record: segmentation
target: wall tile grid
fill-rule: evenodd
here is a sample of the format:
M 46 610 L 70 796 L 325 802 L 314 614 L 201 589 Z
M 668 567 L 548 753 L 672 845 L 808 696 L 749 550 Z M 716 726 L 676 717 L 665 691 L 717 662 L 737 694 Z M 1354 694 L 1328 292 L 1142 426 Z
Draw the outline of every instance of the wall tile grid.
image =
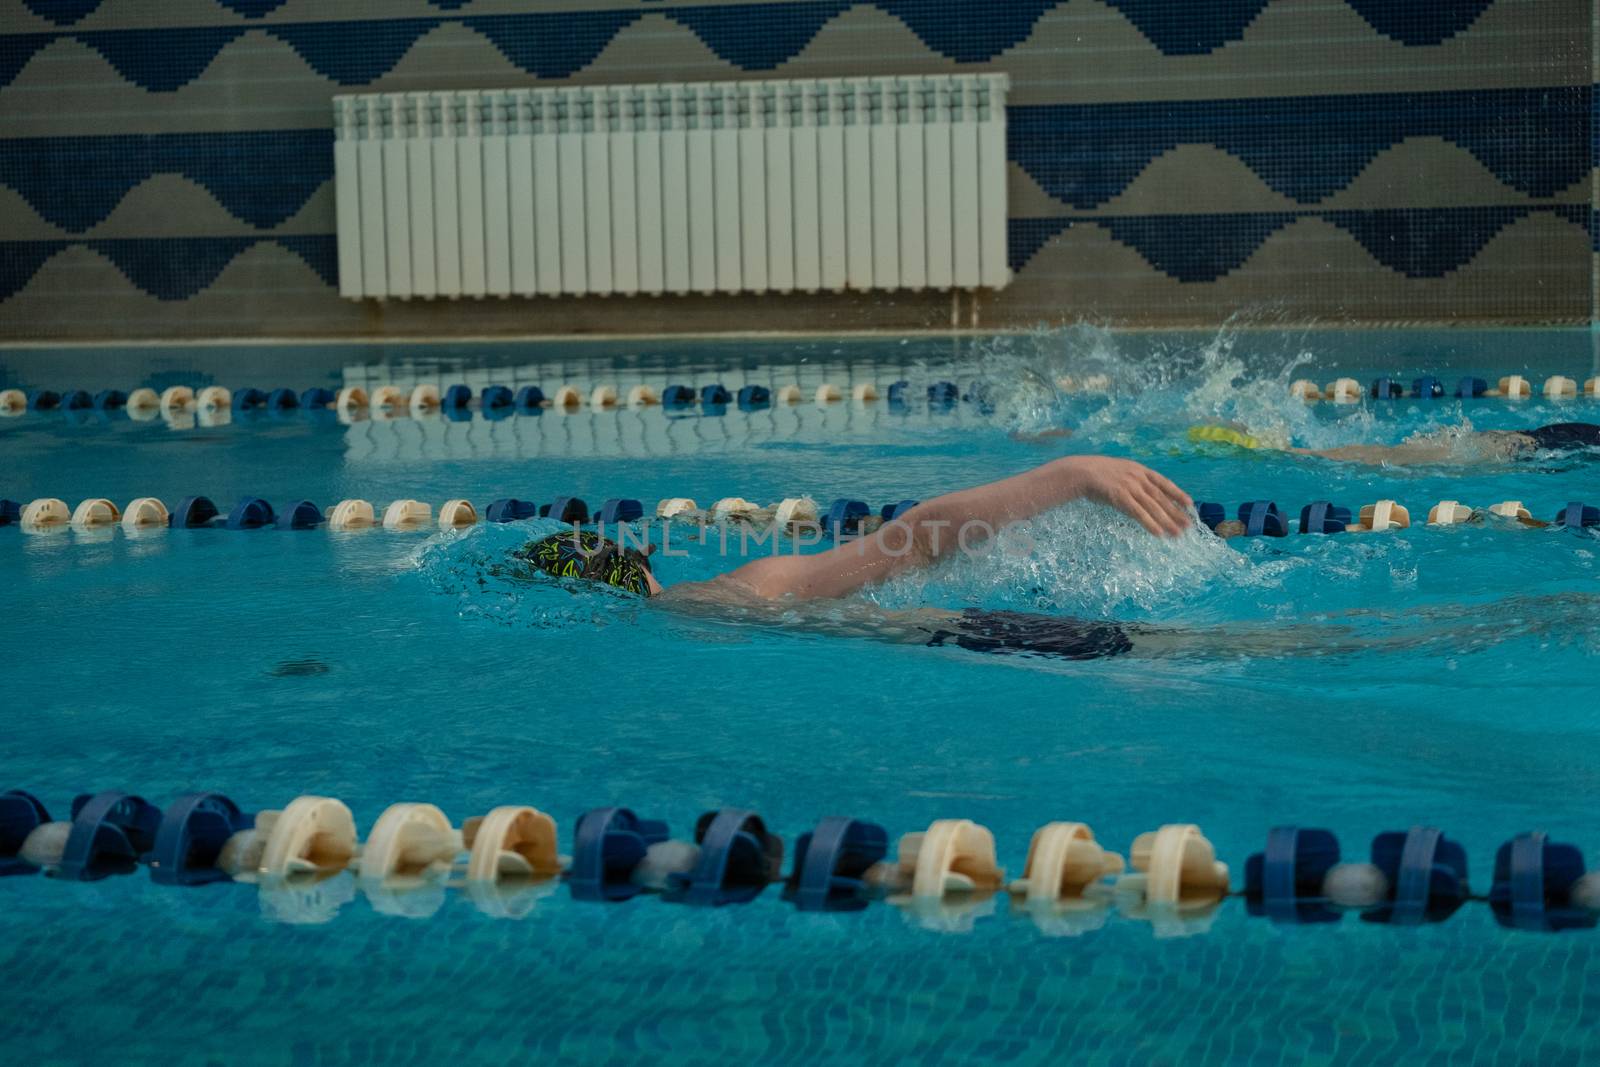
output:
M 336 297 L 330 99 L 334 92 L 1004 70 L 1012 79 L 1009 125 L 1011 287 L 978 300 L 983 326 L 1087 320 L 1134 325 L 1285 322 L 1589 322 L 1597 279 L 1594 0 L 774 0 L 685 4 L 662 0 L 106 0 L 0 0 L 0 338 L 301 335 L 383 335 L 941 327 L 951 322 L 949 294 L 913 293 L 356 304 Z

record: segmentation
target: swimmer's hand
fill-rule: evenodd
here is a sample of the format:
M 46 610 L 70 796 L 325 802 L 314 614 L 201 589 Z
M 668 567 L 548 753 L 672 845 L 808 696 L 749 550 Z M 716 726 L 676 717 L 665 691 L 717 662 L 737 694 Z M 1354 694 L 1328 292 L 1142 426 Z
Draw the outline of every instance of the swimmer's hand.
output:
M 1116 509 L 1131 517 L 1152 534 L 1170 537 L 1180 536 L 1191 524 L 1192 498 L 1164 476 L 1134 461 L 1100 456 L 1071 456 L 1057 461 L 1075 481 L 1078 495 Z
M 1013 431 L 1010 436 L 1012 440 L 1031 443 L 1070 437 L 1073 433 L 1072 429 L 1062 427 L 1036 431 Z

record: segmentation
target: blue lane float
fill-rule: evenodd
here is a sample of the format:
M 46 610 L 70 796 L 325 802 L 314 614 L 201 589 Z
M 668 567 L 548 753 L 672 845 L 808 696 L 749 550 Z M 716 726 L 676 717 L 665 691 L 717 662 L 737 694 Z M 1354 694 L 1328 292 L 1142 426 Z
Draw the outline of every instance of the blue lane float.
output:
M 886 830 L 880 825 L 843 817 L 824 818 L 812 831 L 801 834 L 796 840 L 792 874 L 783 893 L 801 911 L 853 911 L 867 908 L 871 895 L 864 879 L 867 871 L 888 855 L 888 836 Z
M 71 411 L 91 410 L 93 406 L 93 398 L 86 390 L 77 389 L 67 391 L 61 394 L 59 405 L 61 409 Z
M 770 406 L 771 398 L 770 390 L 763 386 L 757 385 L 746 385 L 741 388 L 737 395 L 737 406 L 744 411 L 760 410 Z
M 1412 381 L 1412 394 L 1417 398 L 1430 400 L 1442 398 L 1444 394 L 1444 386 L 1436 376 L 1421 376 Z
M 840 498 L 833 501 L 824 520 L 824 534 L 836 538 L 859 531 L 861 520 L 871 514 L 871 508 L 863 501 Z
M 1600 507 L 1586 505 L 1582 502 L 1569 502 L 1555 518 L 1554 525 L 1577 529 L 1600 526 Z
M 1405 396 L 1405 390 L 1403 385 L 1388 378 L 1380 378 L 1373 381 L 1369 389 L 1369 395 L 1374 398 L 1381 399 L 1393 399 Z
M 480 404 L 486 410 L 513 406 L 518 410 L 525 413 L 542 410 L 547 398 L 539 386 L 530 385 L 519 389 L 514 397 L 503 387 L 492 386 L 485 389 L 480 398 Z
M 576 497 L 558 497 L 549 504 L 540 506 L 538 513 L 540 517 L 548 517 L 564 523 L 577 525 L 589 522 L 589 510 L 585 501 Z
M 1488 899 L 1495 918 L 1503 926 L 1532 931 L 1555 932 L 1568 929 L 1593 928 L 1597 923 L 1597 914 L 1572 902 L 1572 888 L 1586 873 L 1582 852 L 1574 845 L 1551 842 L 1543 831 L 1522 834 L 1500 846 L 1495 857 L 1493 880 Z
M 899 380 L 888 385 L 886 396 L 890 409 L 896 411 L 903 411 L 907 409 L 907 403 L 906 392 L 910 384 L 907 380 Z
M 1463 846 L 1445 837 L 1437 828 L 1415 827 L 1405 832 L 1393 831 L 1379 834 L 1371 844 L 1371 863 L 1386 875 L 1389 887 L 1388 902 L 1362 915 L 1363 921 L 1409 925 L 1440 922 L 1450 917 L 1468 897 L 1467 857 Z
M 511 407 L 515 402 L 516 398 L 508 387 L 499 385 L 492 385 L 485 388 L 480 395 L 480 406 L 485 411 L 498 410 Z
M 281 529 L 302 530 L 316 528 L 326 520 L 322 512 L 311 500 L 301 500 L 291 505 L 278 514 L 275 521 L 276 526 Z
M 231 880 L 231 876 L 215 866 L 224 846 L 233 834 L 251 828 L 255 816 L 243 813 L 233 801 L 220 793 L 204 792 L 180 797 L 162 815 L 151 850 L 141 858 L 158 884 L 188 886 Z
M 92 400 L 92 408 L 99 411 L 110 411 L 122 409 L 126 406 L 128 398 L 126 392 L 114 389 L 105 389 L 95 394 Z
M 1238 512 L 1238 519 L 1245 527 L 1246 536 L 1285 537 L 1288 532 L 1287 521 L 1275 503 L 1270 501 L 1252 501 L 1240 505 Z
M 568 885 L 573 899 L 600 902 L 618 902 L 630 899 L 643 891 L 632 880 L 633 873 L 645 857 L 651 845 L 665 842 L 670 834 L 665 821 L 640 819 L 630 808 L 608 807 L 585 812 L 577 821 L 572 862 L 568 875 Z
M 930 406 L 939 409 L 948 409 L 954 406 L 959 398 L 959 391 L 955 384 L 947 381 L 939 381 L 927 387 L 927 396 Z
M 1352 521 L 1352 513 L 1349 508 L 1341 507 L 1326 501 L 1316 501 L 1302 508 L 1300 515 L 1299 531 L 1302 535 L 1311 534 L 1333 534 L 1346 532 L 1348 526 Z
M 917 500 L 908 499 L 885 505 L 880 509 L 880 517 L 885 523 L 897 520 L 921 502 Z
M 36 797 L 22 790 L 10 790 L 0 795 L 0 877 L 36 874 L 38 868 L 17 858 L 22 846 L 34 829 L 51 821 L 48 811 Z
M 89 881 L 131 872 L 142 856 L 152 848 L 161 820 L 160 810 L 139 796 L 121 791 L 108 791 L 97 794 L 78 796 L 72 804 L 71 829 L 55 875 L 66 880 Z
M 726 405 L 732 398 L 722 384 L 714 383 L 705 386 L 701 389 L 700 398 L 702 404 L 706 406 L 719 405 Z
M 1485 379 L 1473 377 L 1463 377 L 1458 380 L 1454 393 L 1455 398 L 1467 399 L 1482 397 L 1488 390 L 1488 384 Z
M 337 400 L 337 394 L 332 390 L 321 387 L 313 387 L 304 390 L 300 395 L 299 399 L 301 407 L 312 410 L 318 410 L 325 409 Z
M 229 513 L 226 522 L 226 528 L 230 530 L 244 530 L 259 529 L 273 524 L 277 516 L 270 503 L 260 497 L 247 497 L 240 500 Z
M 28 392 L 28 408 L 37 411 L 49 411 L 57 409 L 61 403 L 61 394 L 50 390 L 41 389 Z
M 244 388 L 236 391 L 232 394 L 232 410 L 236 412 L 243 412 L 265 407 L 267 400 L 267 394 L 257 388 Z
M 669 902 L 708 907 L 747 903 L 757 897 L 772 882 L 780 878 L 784 852 L 782 839 L 768 832 L 762 819 L 752 811 L 730 808 L 703 814 L 696 822 L 695 839 L 701 850 L 692 872 L 670 874 L 663 899 Z
M 664 407 L 675 408 L 682 408 L 692 405 L 695 400 L 695 393 L 691 387 L 680 384 L 674 384 L 666 387 L 661 394 L 661 402 Z
M 599 524 L 612 525 L 635 521 L 643 518 L 644 512 L 642 502 L 632 498 L 611 498 L 604 501 L 596 517 Z
M 473 392 L 467 385 L 458 383 L 452 385 L 446 390 L 441 398 L 441 408 L 448 410 L 459 410 L 466 409 L 471 403 Z
M 216 506 L 209 498 L 202 496 L 193 496 L 182 499 L 169 515 L 169 528 L 196 528 L 206 526 L 219 516 L 219 512 Z
M 536 503 L 513 498 L 501 498 L 492 502 L 484 512 L 485 521 L 493 523 L 505 523 L 539 517 L 539 508 Z
M 1329 830 L 1284 826 L 1273 828 L 1269 833 L 1265 851 L 1248 856 L 1245 868 L 1245 892 L 1247 909 L 1251 915 L 1265 915 L 1274 922 L 1304 924 L 1336 922 L 1342 914 L 1330 907 L 1324 897 L 1323 886 L 1329 872 L 1340 860 L 1340 847 L 1336 836 Z
M 300 399 L 293 389 L 286 388 L 276 388 L 266 395 L 265 406 L 270 411 L 288 411 L 298 409 L 300 405 Z
M 19 523 L 23 506 L 20 502 L 8 499 L 0 499 L 0 527 Z
M 1226 518 L 1226 509 L 1221 503 L 1202 501 L 1194 503 L 1201 524 L 1214 531 Z

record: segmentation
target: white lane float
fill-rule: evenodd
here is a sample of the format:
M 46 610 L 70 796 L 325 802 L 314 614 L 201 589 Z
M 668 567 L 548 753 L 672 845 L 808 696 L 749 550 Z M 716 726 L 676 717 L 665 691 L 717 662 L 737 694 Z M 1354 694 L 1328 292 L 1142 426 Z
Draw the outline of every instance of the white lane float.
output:
M 32 501 L 23 507 L 19 519 L 20 526 L 26 531 L 47 530 L 67 525 L 70 521 L 72 514 L 63 500 L 55 498 L 40 498 Z
M 618 403 L 618 393 L 614 386 L 602 384 L 595 387 L 590 394 L 589 403 L 592 408 L 599 410 L 615 407 Z
M 1569 399 L 1578 397 L 1578 386 L 1575 380 L 1569 377 L 1555 375 L 1546 379 L 1541 390 L 1543 396 L 1549 399 Z
M 656 390 L 647 385 L 640 384 L 633 387 L 627 395 L 627 402 L 630 407 L 639 407 L 655 405 L 660 403 L 660 397 Z
M 1124 858 L 1106 850 L 1096 842 L 1092 831 L 1085 823 L 1053 822 L 1038 829 L 1031 839 L 1023 877 L 1010 883 L 1009 892 L 1027 910 L 1036 926 L 1047 936 L 1078 936 L 1103 927 L 1107 920 L 1114 886 L 1107 880 L 1124 873 Z
M 788 384 L 776 388 L 772 392 L 772 400 L 774 404 L 786 404 L 791 405 L 800 403 L 804 396 L 797 385 Z
M 132 532 L 138 530 L 154 528 L 164 528 L 168 525 L 170 517 L 167 507 L 157 498 L 145 497 L 131 500 L 123 511 L 121 523 L 125 531 Z
M 1347 531 L 1356 533 L 1371 532 L 1383 532 L 1388 530 L 1409 528 L 1411 522 L 1409 512 L 1405 507 L 1392 500 L 1381 500 L 1373 504 L 1365 505 L 1359 510 L 1357 522 L 1346 527 Z
M 656 513 L 658 518 L 665 519 L 670 519 L 687 514 L 698 512 L 698 506 L 692 498 L 668 498 L 660 501 L 657 506 Z
M 407 531 L 417 530 L 432 524 L 432 510 L 430 504 L 412 499 L 402 499 L 390 503 L 385 510 L 382 521 L 383 528 L 388 530 Z
M 252 874 L 265 879 L 278 880 L 311 876 L 322 876 L 344 870 L 360 852 L 353 815 L 348 807 L 337 799 L 313 795 L 302 795 L 280 811 L 262 811 L 256 815 L 254 829 L 240 832 L 256 835 L 249 839 L 236 835 L 228 841 L 236 858 L 229 861 L 236 878 L 247 878 Z
M 1532 388 L 1525 378 L 1519 375 L 1510 375 L 1499 379 L 1496 389 L 1489 391 L 1488 395 L 1500 396 L 1510 399 L 1523 399 L 1532 396 Z
M 9 417 L 19 416 L 25 413 L 27 408 L 27 395 L 18 389 L 0 390 L 0 416 Z
M 556 824 L 550 816 L 532 807 L 512 805 L 497 807 L 484 816 L 468 820 L 462 827 L 462 842 L 469 851 L 466 877 L 469 882 L 495 882 L 505 879 L 553 878 L 562 872 L 562 864 L 558 851 L 558 836 Z
M 1290 386 L 1290 396 L 1308 403 L 1322 400 L 1322 392 L 1317 383 L 1308 379 L 1301 379 L 1293 382 Z
M 94 498 L 81 501 L 72 512 L 70 520 L 72 526 L 80 529 L 115 525 L 121 518 L 121 512 L 111 500 L 103 498 Z
M 934 821 L 927 830 L 901 836 L 894 865 L 872 879 L 898 887 L 899 892 L 889 897 L 889 902 L 905 908 L 908 918 L 919 925 L 944 931 L 965 930 L 980 916 L 994 911 L 996 891 L 1005 885 L 1004 871 L 997 864 L 993 835 L 987 828 L 968 820 L 948 819 Z
M 147 387 L 139 387 L 129 393 L 125 406 L 125 410 L 129 418 L 133 421 L 143 422 L 153 420 L 158 414 L 161 407 L 161 399 L 154 389 Z
M 387 808 L 375 823 L 362 847 L 358 867 L 358 876 L 363 882 L 392 880 L 397 878 L 414 879 L 441 878 L 448 874 L 463 846 L 462 835 L 454 829 L 440 808 L 427 803 L 396 803 Z
M 201 412 L 212 412 L 231 408 L 232 394 L 226 387 L 212 385 L 201 389 L 194 397 L 194 407 Z
M 1009 888 L 1010 893 L 1023 898 L 1030 906 L 1055 906 L 1065 902 L 1080 901 L 1106 879 L 1123 873 L 1125 865 L 1122 856 L 1105 850 L 1095 839 L 1092 831 L 1086 824 L 1078 822 L 1052 822 L 1036 830 L 1031 840 L 1023 877 L 1012 882 Z
M 377 521 L 374 507 L 370 502 L 360 499 L 346 499 L 333 506 L 327 514 L 329 529 L 339 531 L 373 528 Z
M 365 390 L 357 386 L 347 386 L 338 390 L 335 397 L 334 406 L 336 413 L 348 417 L 358 411 L 369 407 L 368 395 Z
M 452 499 L 443 503 L 439 510 L 438 522 L 440 529 L 446 530 L 474 525 L 478 522 L 478 514 L 471 502 L 464 499 Z
M 424 417 L 432 414 L 440 410 L 442 406 L 442 396 L 439 388 L 436 384 L 428 383 L 416 386 L 410 394 L 408 406 L 413 417 Z
M 1512 500 L 1493 504 L 1488 509 L 1491 515 L 1525 524 L 1531 524 L 1533 520 L 1531 513 L 1520 501 Z
M 193 407 L 195 399 L 194 391 L 187 386 L 170 386 L 160 394 L 159 405 L 162 410 L 170 413 L 186 411 Z
M 1338 403 L 1347 404 L 1361 402 L 1364 392 L 1359 382 L 1355 378 L 1343 377 L 1328 384 L 1325 388 L 1323 395 L 1325 399 Z
M 876 385 L 870 381 L 856 384 L 852 391 L 852 397 L 857 404 L 864 404 L 876 401 L 879 395 Z
M 815 402 L 820 405 L 835 403 L 841 400 L 843 395 L 839 387 L 832 383 L 823 383 L 818 386 L 814 395 Z
M 408 395 L 405 390 L 391 384 L 384 384 L 375 388 L 370 395 L 369 405 L 372 410 L 394 410 L 406 407 L 408 400 Z
M 1132 844 L 1129 857 L 1135 872 L 1123 875 L 1114 886 L 1120 912 L 1129 917 L 1151 921 L 1156 937 L 1182 937 L 1205 932 L 1230 888 L 1228 865 L 1217 861 L 1214 848 L 1195 824 L 1170 824 L 1138 836 Z
M 581 405 L 582 397 L 578 390 L 573 385 L 562 385 L 553 395 L 550 402 L 552 409 L 559 411 L 574 409 Z
M 1428 515 L 1427 524 L 1431 526 L 1444 526 L 1466 524 L 1474 519 L 1474 510 L 1453 500 L 1442 500 L 1431 508 Z
M 775 508 L 773 521 L 781 529 L 787 529 L 797 524 L 816 524 L 819 520 L 820 514 L 817 503 L 811 497 L 785 498 Z
M 760 505 L 740 497 L 727 497 L 714 502 L 711 514 L 714 522 L 751 521 L 760 510 Z

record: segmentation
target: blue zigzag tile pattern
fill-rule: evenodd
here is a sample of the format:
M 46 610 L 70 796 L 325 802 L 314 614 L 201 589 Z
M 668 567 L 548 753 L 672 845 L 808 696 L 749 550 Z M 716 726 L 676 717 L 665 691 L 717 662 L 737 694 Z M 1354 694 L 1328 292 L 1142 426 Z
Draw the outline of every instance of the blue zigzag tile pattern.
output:
M 626 8 L 475 16 L 452 14 L 470 5 L 463 0 L 431 0 L 444 14 L 430 17 L 347 20 L 306 23 L 255 22 L 280 7 L 284 0 L 217 0 L 247 21 L 236 25 L 32 33 L 0 35 L 0 87 L 9 84 L 37 51 L 58 39 L 73 38 L 101 53 L 124 78 L 152 92 L 171 92 L 197 77 L 226 45 L 253 27 L 290 44 L 322 75 L 346 86 L 365 85 L 392 69 L 421 36 L 446 23 L 462 24 L 481 33 L 522 69 L 539 77 L 564 78 L 589 65 L 620 31 L 646 14 L 646 9 Z M 747 71 L 771 70 L 799 54 L 827 22 L 852 8 L 874 6 L 900 20 L 930 48 L 957 62 L 988 62 L 1027 39 L 1041 16 L 1062 0 L 792 0 L 788 2 L 721 5 L 665 5 L 654 9 L 687 27 L 722 59 Z M 1206 0 L 1202 3 L 1174 3 L 1170 0 L 1106 0 L 1165 55 L 1204 55 L 1238 38 L 1273 0 Z M 1409 46 L 1434 46 L 1468 28 L 1495 0 L 1343 0 L 1377 32 Z M 98 0 L 27 0 L 30 10 L 61 27 L 69 27 L 99 6 Z
M 0 241 L 0 301 L 15 295 L 51 258 L 70 246 L 79 245 L 104 255 L 138 288 L 164 302 L 190 299 L 209 287 L 226 267 L 245 250 L 259 243 L 277 243 L 299 257 L 330 287 L 337 285 L 336 236 L 330 235 L 187 237 L 30 241 Z
M 1534 213 L 1550 213 L 1587 229 L 1591 224 L 1586 205 L 1518 206 L 1399 209 L 1096 217 L 1012 218 L 1008 225 L 1010 268 L 1019 272 L 1052 239 L 1074 226 L 1100 226 L 1119 242 L 1135 250 L 1152 267 L 1183 283 L 1211 283 L 1241 267 L 1273 234 L 1302 218 L 1320 218 L 1352 235 L 1381 265 L 1412 279 L 1440 278 L 1470 263 L 1493 237 L 1511 224 Z
M 1183 144 L 1211 144 L 1240 158 L 1272 188 L 1302 203 L 1312 204 L 1348 185 L 1374 158 L 1408 136 L 1442 135 L 1474 155 L 1503 182 L 1529 196 L 1549 197 L 1586 177 L 1592 164 L 1591 88 L 1563 88 L 1101 105 L 1010 107 L 1008 154 L 1051 195 L 1079 210 L 1093 209 L 1124 191 L 1159 155 Z M 330 130 L 290 130 L 250 132 L 0 139 L 0 182 L 21 194 L 46 221 L 78 233 L 106 218 L 128 191 L 156 173 L 181 173 L 209 190 L 233 215 L 257 227 L 272 227 L 294 214 L 333 173 Z
M 1377 155 L 1408 137 L 1436 136 L 1465 148 L 1503 182 L 1531 196 L 1549 197 L 1585 177 L 1591 164 L 1591 86 L 1549 88 L 1451 91 L 1114 104 L 1013 106 L 1008 109 L 1009 154 L 1048 194 L 1082 211 L 1098 206 L 1124 191 L 1157 157 L 1183 144 L 1212 145 L 1244 161 L 1270 188 L 1301 203 L 1313 203 L 1348 185 Z
M 1410 279 L 1440 278 L 1470 263 L 1497 234 L 1518 220 L 1536 214 L 1551 214 L 1591 231 L 1594 223 L 1587 205 L 1530 206 L 1520 205 L 1449 208 L 1041 218 L 1009 219 L 1009 258 L 1012 269 L 1020 272 L 1050 240 L 1074 226 L 1098 226 L 1135 251 L 1156 270 L 1184 283 L 1212 283 L 1242 266 L 1273 234 L 1303 218 L 1319 218 L 1351 234 L 1380 264 Z M 56 253 L 77 244 L 105 255 L 140 289 L 166 302 L 187 299 L 206 289 L 232 260 L 255 243 L 275 242 L 297 255 L 331 288 L 337 284 L 336 236 L 331 234 L 22 241 L 0 241 L 0 301 L 16 294 Z
M 273 227 L 293 215 L 320 186 L 333 177 L 332 130 L 302 130 L 35 138 L 0 140 L 0 183 L 15 189 L 46 220 L 68 231 L 81 232 L 104 220 L 131 189 L 156 174 L 181 174 L 207 189 L 231 214 L 259 228 Z

